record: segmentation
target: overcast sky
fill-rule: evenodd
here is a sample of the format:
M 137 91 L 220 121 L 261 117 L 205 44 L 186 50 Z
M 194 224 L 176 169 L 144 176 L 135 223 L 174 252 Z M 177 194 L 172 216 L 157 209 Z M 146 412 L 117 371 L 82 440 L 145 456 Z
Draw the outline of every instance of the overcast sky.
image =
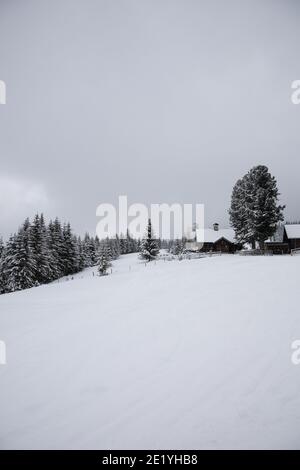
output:
M 117 203 L 118 194 L 128 195 L 129 203 L 205 203 L 207 226 L 216 221 L 228 227 L 227 211 L 233 183 L 253 165 L 266 164 L 277 178 L 288 219 L 300 219 L 300 107 L 291 103 L 291 82 L 300 78 L 299 46 L 300 42 L 300 2 L 296 0 L 133 0 L 0 0 L 0 79 L 7 83 L 7 104 L 0 107 L 0 232 L 5 236 L 16 229 L 24 218 L 42 210 L 48 218 L 57 216 L 70 222 L 78 233 L 96 230 L 96 206 L 103 202 Z

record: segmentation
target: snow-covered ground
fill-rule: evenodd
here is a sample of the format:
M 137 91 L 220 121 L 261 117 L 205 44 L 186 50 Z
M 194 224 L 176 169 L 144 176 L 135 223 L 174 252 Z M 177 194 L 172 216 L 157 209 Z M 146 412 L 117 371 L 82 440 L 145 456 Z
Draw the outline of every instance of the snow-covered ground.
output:
M 81 449 L 148 448 L 197 449 L 210 448 L 300 448 L 300 367 L 291 363 L 291 342 L 300 337 L 300 293 L 299 288 L 300 256 L 270 257 L 245 257 L 228 255 L 192 260 L 152 263 L 145 266 L 138 261 L 136 255 L 126 255 L 114 263 L 113 274 L 104 278 L 93 277 L 91 269 L 77 275 L 74 279 L 0 297 L 0 339 L 7 343 L 7 365 L 0 365 L 0 448 L 60 448 Z

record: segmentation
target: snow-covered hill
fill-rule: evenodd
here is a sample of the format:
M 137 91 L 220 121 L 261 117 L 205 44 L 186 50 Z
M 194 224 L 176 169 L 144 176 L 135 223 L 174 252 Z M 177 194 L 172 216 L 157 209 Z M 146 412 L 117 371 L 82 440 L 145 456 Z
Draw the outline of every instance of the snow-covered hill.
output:
M 223 256 L 193 260 L 152 263 L 146 266 L 137 261 L 136 255 L 128 255 L 115 262 L 113 274 L 104 278 L 93 277 L 91 268 L 70 280 L 0 297 L 0 338 L 7 343 L 7 366 L 0 365 L 0 448 L 99 448 L 173 448 L 300 448 L 300 368 L 291 363 L 291 342 L 300 337 L 299 292 L 300 257 L 257 257 Z

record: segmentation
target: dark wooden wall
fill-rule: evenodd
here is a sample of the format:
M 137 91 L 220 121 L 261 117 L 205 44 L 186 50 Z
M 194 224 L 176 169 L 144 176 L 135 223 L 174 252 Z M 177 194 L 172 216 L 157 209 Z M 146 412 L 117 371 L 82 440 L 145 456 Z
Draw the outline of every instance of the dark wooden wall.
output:
M 207 252 L 211 251 L 216 252 L 230 253 L 234 253 L 238 248 L 238 246 L 234 244 L 223 238 L 222 238 L 215 243 L 211 243 L 205 242 L 201 250 L 203 252 Z

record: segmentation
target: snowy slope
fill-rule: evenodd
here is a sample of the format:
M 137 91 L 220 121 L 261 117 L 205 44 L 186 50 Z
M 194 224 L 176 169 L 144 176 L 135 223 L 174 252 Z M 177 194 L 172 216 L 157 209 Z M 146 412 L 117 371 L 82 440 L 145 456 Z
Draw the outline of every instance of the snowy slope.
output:
M 300 448 L 300 367 L 291 363 L 291 342 L 300 337 L 298 278 L 300 269 L 300 257 L 254 257 L 224 256 L 185 261 L 159 262 L 145 266 L 137 261 L 136 255 L 128 255 L 115 262 L 113 274 L 104 278 L 92 277 L 92 269 L 77 275 L 74 279 L 0 297 L 0 338 L 7 344 L 7 365 L 0 367 L 0 448 L 111 448 L 190 448 Z

